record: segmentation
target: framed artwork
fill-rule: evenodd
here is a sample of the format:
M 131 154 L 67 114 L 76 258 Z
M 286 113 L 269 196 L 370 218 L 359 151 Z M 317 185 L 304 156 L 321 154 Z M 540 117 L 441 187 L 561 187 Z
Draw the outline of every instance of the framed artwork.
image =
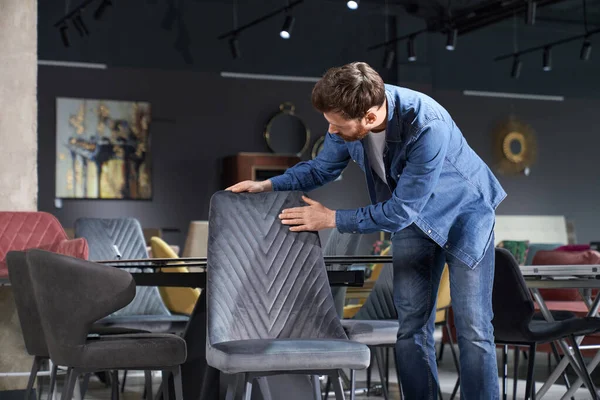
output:
M 138 102 L 69 98 L 57 98 L 56 109 L 56 170 L 55 197 L 63 199 L 113 199 L 152 200 L 152 165 L 150 133 L 151 110 L 150 103 Z

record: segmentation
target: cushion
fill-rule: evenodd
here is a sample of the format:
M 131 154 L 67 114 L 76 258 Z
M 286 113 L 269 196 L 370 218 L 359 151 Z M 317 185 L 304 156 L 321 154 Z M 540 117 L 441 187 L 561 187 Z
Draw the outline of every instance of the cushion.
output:
M 350 340 L 365 344 L 370 346 L 389 345 L 395 345 L 397 339 L 397 335 L 399 327 L 399 322 L 394 320 L 342 320 L 342 323 Z
M 525 263 L 524 265 L 532 265 L 534 258 L 538 251 L 544 250 L 548 251 L 555 250 L 563 244 L 557 243 L 530 243 L 529 246 Z
M 211 353 L 211 358 L 215 368 L 227 373 L 271 371 L 324 370 L 347 368 L 358 370 L 368 368 L 370 361 L 370 350 L 362 344 L 346 340 L 332 339 L 251 339 L 217 343 L 207 349 L 207 353 Z
M 161 369 L 178 366 L 185 362 L 187 349 L 185 341 L 177 335 L 165 334 L 142 334 L 131 334 L 103 336 L 99 338 L 89 339 L 81 353 L 80 362 L 69 366 L 72 367 L 100 370 L 105 369 L 122 369 L 134 367 L 141 369 L 161 367 Z

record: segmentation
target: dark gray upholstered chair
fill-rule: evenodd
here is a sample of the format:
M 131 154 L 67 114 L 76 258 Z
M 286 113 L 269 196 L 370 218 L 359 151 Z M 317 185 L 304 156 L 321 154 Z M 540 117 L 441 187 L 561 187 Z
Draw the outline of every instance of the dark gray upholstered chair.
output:
M 299 192 L 275 192 L 251 194 L 247 193 L 237 194 L 222 191 L 213 195 L 210 206 L 207 281 L 207 304 L 208 320 L 207 363 L 224 373 L 235 374 L 244 381 L 244 399 L 250 399 L 253 380 L 270 375 L 294 373 L 313 376 L 316 397 L 320 398 L 321 391 L 318 375 L 334 375 L 334 385 L 338 399 L 345 398 L 338 373 L 343 367 L 352 371 L 368 368 L 370 356 L 369 347 L 348 340 L 335 309 L 317 232 L 292 232 L 280 222 L 278 216 L 283 209 L 305 205 Z M 228 386 L 227 399 L 233 399 L 236 387 L 233 383 Z
M 323 248 L 323 256 L 344 256 L 357 255 L 362 237 L 360 234 L 356 234 L 340 233 L 337 229 L 333 229 L 328 237 L 325 245 Z M 334 300 L 336 311 L 341 319 L 343 315 L 343 311 L 347 289 L 347 287 L 344 286 L 340 287 L 332 287 L 332 293 Z M 335 265 L 328 265 L 326 268 L 333 271 L 340 270 L 347 270 L 349 266 L 345 265 L 333 264 Z
M 124 259 L 148 259 L 146 244 L 140 222 L 133 218 L 119 218 L 113 219 L 91 218 L 80 218 L 75 223 L 75 237 L 83 237 L 88 241 L 89 251 L 89 259 L 93 261 Z M 136 288 L 136 296 L 130 304 L 98 322 L 104 325 L 142 329 L 154 332 L 182 332 L 190 317 L 181 315 L 172 315 L 163 302 L 157 287 L 144 286 Z M 128 270 L 134 273 L 134 268 Z
M 186 345 L 184 340 L 176 335 L 168 334 L 144 333 L 89 337 L 90 330 L 94 322 L 124 307 L 134 299 L 136 286 L 130 273 L 123 270 L 40 250 L 29 250 L 26 256 L 39 315 L 50 357 L 55 364 L 68 367 L 68 378 L 62 399 L 71 399 L 76 381 L 80 375 L 92 372 L 122 370 L 163 370 L 163 379 L 166 373 L 173 373 L 177 400 L 181 400 L 182 396 L 180 365 L 186 360 Z
M 29 399 L 35 379 L 44 362 L 49 360 L 49 352 L 44 336 L 39 313 L 33 292 L 33 285 L 31 280 L 25 251 L 12 251 L 7 254 L 6 259 L 9 273 L 9 277 L 13 290 L 15 302 L 26 350 L 34 359 L 31 372 L 26 390 L 26 398 Z M 92 326 L 90 336 L 123 334 L 130 333 L 140 333 L 143 331 L 115 328 L 107 328 L 100 326 Z M 54 364 L 51 372 L 49 397 L 54 389 L 58 365 Z M 85 383 L 82 389 L 85 393 Z M 112 383 L 116 385 L 117 381 Z

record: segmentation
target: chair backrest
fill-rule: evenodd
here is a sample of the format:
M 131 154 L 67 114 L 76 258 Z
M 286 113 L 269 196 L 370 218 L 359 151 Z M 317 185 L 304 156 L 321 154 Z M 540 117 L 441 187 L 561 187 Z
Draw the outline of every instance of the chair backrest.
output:
M 212 195 L 210 206 L 207 281 L 208 334 L 208 345 L 227 341 L 274 338 L 326 338 L 347 339 L 335 309 L 317 232 L 292 232 L 277 218 L 282 210 L 305 205 L 299 192 L 237 193 L 222 191 Z
M 393 298 L 393 264 L 382 264 L 381 270 L 373 288 L 363 305 L 353 319 L 372 320 L 378 320 L 397 319 L 397 313 Z
M 18 316 L 25 345 L 27 351 L 31 356 L 49 357 L 48 349 L 44 335 L 40 316 L 35 298 L 34 291 L 26 258 L 26 253 L 22 251 L 10 251 L 6 256 L 6 260 Z
M 532 318 L 534 313 L 534 303 L 532 297 L 521 272 L 518 264 L 514 257 L 508 250 L 500 248 L 495 248 L 495 269 L 492 301 L 493 305 L 494 318 L 492 322 L 494 327 L 494 333 L 497 340 L 502 341 L 517 341 L 522 340 L 524 334 L 528 333 L 528 325 Z
M 89 257 L 92 261 L 124 259 L 148 259 L 145 240 L 140 222 L 134 218 L 117 218 L 113 219 L 91 218 L 80 218 L 75 223 L 75 236 L 86 238 L 89 244 Z M 135 299 L 123 309 L 117 311 L 113 315 L 170 315 L 169 311 L 162 300 L 157 287 L 145 286 L 137 288 Z M 133 269 L 127 270 L 131 272 L 137 272 Z
M 447 308 L 451 306 L 450 280 L 449 275 L 449 268 L 447 264 L 446 264 L 443 269 L 439 284 L 438 291 L 436 306 L 437 310 L 436 313 L 435 324 L 447 321 L 446 320 L 447 312 Z
M 41 250 L 29 250 L 26 256 L 35 297 L 51 359 L 58 365 L 72 366 L 72 357 L 79 356 L 91 327 L 94 322 L 125 306 L 135 297 L 135 283 L 130 273 L 121 269 L 94 263 Z
M 361 234 L 340 233 L 337 229 L 333 229 L 329 235 L 326 243 L 323 249 L 323 256 L 341 256 L 358 255 L 360 243 L 362 238 Z M 347 289 L 347 287 L 340 287 L 336 286 L 331 288 L 336 310 L 340 318 L 342 317 Z M 327 270 L 345 270 L 349 267 L 345 265 L 334 264 L 326 266 Z
M 83 238 L 75 241 L 69 241 L 65 232 L 59 221 L 51 214 L 44 212 L 0 212 L 0 277 L 5 277 L 9 274 L 6 268 L 5 259 L 8 252 L 13 250 L 17 251 L 21 251 L 33 248 L 38 248 L 59 253 L 67 254 L 82 258 L 87 258 L 88 250 L 87 243 Z

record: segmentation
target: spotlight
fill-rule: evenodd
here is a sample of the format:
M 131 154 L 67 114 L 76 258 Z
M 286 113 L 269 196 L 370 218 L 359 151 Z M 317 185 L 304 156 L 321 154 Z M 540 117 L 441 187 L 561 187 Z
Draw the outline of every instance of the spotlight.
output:
M 511 77 L 517 80 L 520 76 L 522 65 L 522 63 L 518 55 L 514 57 L 511 73 Z
M 69 47 L 70 45 L 68 36 L 67 31 L 68 27 L 64 23 L 59 27 L 61 37 L 63 44 L 65 47 Z
M 111 0 L 102 0 L 102 2 L 95 11 L 94 14 L 94 19 L 96 20 L 100 20 L 103 16 L 107 8 L 113 4 Z
M 552 67 L 552 63 L 551 50 L 548 46 L 544 49 L 543 56 L 543 71 L 547 71 L 545 72 L 551 71 Z
M 408 61 L 411 62 L 415 62 L 417 59 L 415 48 L 414 39 L 414 37 L 412 37 L 408 40 L 407 45 Z
M 288 15 L 285 19 L 283 26 L 280 32 L 280 34 L 281 38 L 285 39 L 289 39 L 291 36 L 292 31 L 295 20 L 293 16 Z
M 592 49 L 591 42 L 586 38 L 582 46 L 580 54 L 580 59 L 584 61 L 588 61 L 590 58 Z
M 384 67 L 387 69 L 391 69 L 393 65 L 395 57 L 395 52 L 393 48 L 392 47 L 388 47 L 385 52 L 384 59 Z
M 535 1 L 529 0 L 527 2 L 527 6 L 526 23 L 529 25 L 534 25 L 535 23 L 536 11 L 537 5 Z
M 447 51 L 451 51 L 455 50 L 457 39 L 458 32 L 457 29 L 452 29 L 448 31 L 446 47 Z
M 359 0 L 350 0 L 348 1 L 347 2 L 347 7 L 352 10 L 356 10 L 359 6 Z
M 241 57 L 241 53 L 239 47 L 239 42 L 237 36 L 235 36 L 230 39 L 229 44 L 231 53 L 233 58 L 237 59 Z
M 81 14 L 79 14 L 73 19 L 73 23 L 76 28 L 81 36 L 85 36 L 89 35 L 89 32 L 87 28 L 84 23 L 83 18 L 82 20 Z

